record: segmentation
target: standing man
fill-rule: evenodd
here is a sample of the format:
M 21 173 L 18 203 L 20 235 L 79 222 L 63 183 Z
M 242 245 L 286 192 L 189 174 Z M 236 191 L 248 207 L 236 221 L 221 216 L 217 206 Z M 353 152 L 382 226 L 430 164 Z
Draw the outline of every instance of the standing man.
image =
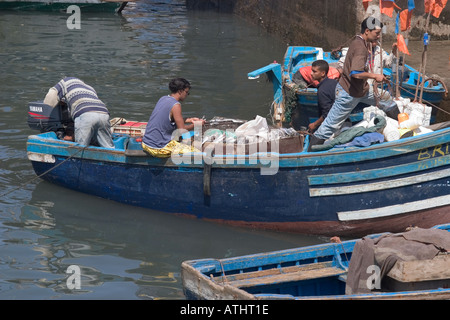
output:
M 329 67 L 328 63 L 324 60 L 317 60 L 312 63 L 311 70 L 311 77 L 313 80 L 318 82 L 317 90 L 318 104 L 319 118 L 315 122 L 308 124 L 308 131 L 312 133 L 316 131 L 317 129 L 322 123 L 327 116 L 335 100 L 335 91 L 337 83 L 337 80 L 328 78 Z
M 379 39 L 383 25 L 379 20 L 373 17 L 367 17 L 361 24 L 361 33 L 354 38 L 349 47 L 344 64 L 343 73 L 336 87 L 336 99 L 325 120 L 314 134 L 310 136 L 310 145 L 319 144 L 323 144 L 325 140 L 331 137 L 339 129 L 358 103 L 362 102 L 371 105 L 376 105 L 376 101 L 373 94 L 373 90 L 369 90 L 368 79 L 373 79 L 378 82 L 386 80 L 385 75 L 368 72 L 369 56 L 369 44 Z M 388 106 L 383 110 L 388 114 L 396 119 L 399 112 L 395 102 L 391 100 Z
M 54 107 L 61 101 L 67 103 L 73 120 L 74 120 L 75 142 L 84 145 L 97 145 L 107 148 L 114 148 L 109 119 L 109 112 L 105 104 L 99 99 L 95 90 L 78 78 L 72 77 L 66 77 L 57 83 L 54 87 L 50 88 L 43 102 Z

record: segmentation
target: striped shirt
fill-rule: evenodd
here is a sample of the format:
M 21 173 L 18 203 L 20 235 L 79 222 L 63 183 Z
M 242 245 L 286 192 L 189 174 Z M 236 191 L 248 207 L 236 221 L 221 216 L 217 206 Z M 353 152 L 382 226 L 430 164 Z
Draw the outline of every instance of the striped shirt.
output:
M 109 114 L 109 112 L 105 104 L 99 99 L 95 90 L 90 86 L 86 84 L 80 79 L 72 77 L 66 77 L 57 83 L 54 87 L 57 90 L 59 101 L 64 97 L 71 111 L 71 115 L 73 119 L 86 112 L 95 112 Z

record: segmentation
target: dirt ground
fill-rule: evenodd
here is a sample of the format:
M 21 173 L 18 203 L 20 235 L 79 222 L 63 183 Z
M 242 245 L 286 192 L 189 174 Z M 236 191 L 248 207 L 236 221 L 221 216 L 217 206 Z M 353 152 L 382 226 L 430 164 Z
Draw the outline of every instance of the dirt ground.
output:
M 438 40 L 434 41 L 431 39 L 427 52 L 426 72 L 427 76 L 436 75 L 444 81 L 448 89 L 450 89 L 450 40 Z M 424 48 L 422 41 L 410 41 L 408 46 L 411 56 L 406 56 L 406 64 L 418 69 L 420 67 L 422 59 L 422 55 Z M 450 95 L 446 95 L 448 96 L 440 103 L 437 115 L 437 121 L 450 121 Z M 383 46 L 385 50 L 390 47 Z

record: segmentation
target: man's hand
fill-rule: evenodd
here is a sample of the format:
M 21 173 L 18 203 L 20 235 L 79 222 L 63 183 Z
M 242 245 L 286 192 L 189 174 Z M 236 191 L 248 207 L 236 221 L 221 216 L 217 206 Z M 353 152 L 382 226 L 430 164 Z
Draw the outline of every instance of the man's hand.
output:
M 318 127 L 314 121 L 312 124 L 311 122 L 308 126 L 308 132 L 312 133 L 315 132 L 315 131 L 317 128 Z
M 201 122 L 202 126 L 205 122 L 205 121 L 206 120 L 202 119 L 196 117 L 192 117 L 194 118 L 190 118 L 186 119 L 186 122 L 189 123 Z
M 374 74 L 374 80 L 378 82 L 388 81 L 387 80 L 387 78 L 382 74 Z

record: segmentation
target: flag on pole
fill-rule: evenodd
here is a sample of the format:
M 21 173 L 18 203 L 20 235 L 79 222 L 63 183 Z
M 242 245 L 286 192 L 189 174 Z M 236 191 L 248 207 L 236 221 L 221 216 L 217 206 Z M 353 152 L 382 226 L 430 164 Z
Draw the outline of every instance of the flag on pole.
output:
M 439 18 L 440 15 L 442 11 L 445 7 L 447 3 L 447 0 L 425 0 L 424 5 L 425 3 L 425 12 L 428 13 L 430 12 L 434 17 Z
M 435 4 L 435 0 L 424 0 L 425 12 L 426 13 L 428 13 L 433 10 Z
M 392 15 L 394 8 L 395 7 L 400 10 L 402 9 L 396 5 L 394 1 L 395 0 L 381 0 L 380 9 L 381 7 L 381 13 L 385 14 L 390 17 L 392 17 Z
M 439 18 L 439 17 L 441 13 L 445 7 L 447 3 L 447 0 L 437 0 L 435 1 L 434 12 L 432 13 L 434 17 Z
M 411 27 L 412 11 L 408 9 L 406 9 L 400 12 L 400 29 L 401 31 L 405 31 L 409 29 Z
M 409 51 L 406 44 L 405 40 L 402 34 L 399 33 L 397 36 L 397 46 L 398 50 L 408 55 L 410 55 Z
M 370 2 L 373 0 L 362 0 L 364 9 L 367 10 L 369 3 Z

